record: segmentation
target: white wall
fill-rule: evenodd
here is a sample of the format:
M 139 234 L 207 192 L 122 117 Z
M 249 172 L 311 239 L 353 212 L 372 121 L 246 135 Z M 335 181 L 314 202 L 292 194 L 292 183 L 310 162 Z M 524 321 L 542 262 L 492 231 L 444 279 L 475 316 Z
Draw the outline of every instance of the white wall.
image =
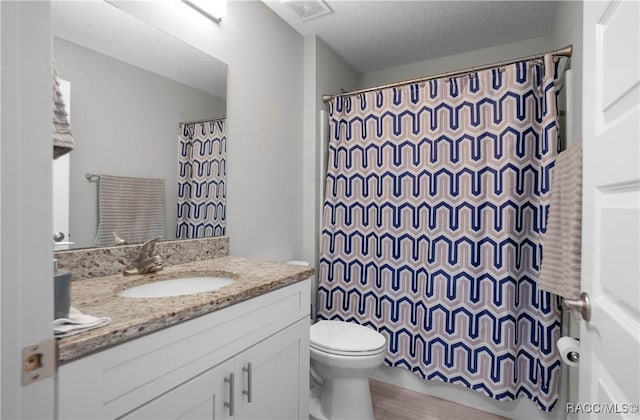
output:
M 571 44 L 573 45 L 573 53 L 571 58 L 568 62 L 568 68 L 572 69 L 573 77 L 572 87 L 570 87 L 573 105 L 571 122 L 561 119 L 561 123 L 570 124 L 573 135 L 572 142 L 581 142 L 582 132 L 582 62 L 583 58 L 582 43 L 582 33 L 583 3 L 579 1 L 563 1 L 558 5 L 554 26 L 550 36 L 551 41 L 554 48 L 558 48 Z M 561 94 L 560 108 L 562 111 L 566 110 L 566 105 L 565 90 Z
M 302 258 L 317 267 L 318 255 L 319 222 L 322 210 L 321 196 L 324 186 L 321 177 L 322 167 L 326 167 L 327 138 L 322 138 L 321 134 L 328 124 L 326 114 L 320 112 L 328 110 L 328 106 L 322 102 L 322 95 L 330 93 L 339 92 L 340 88 L 353 89 L 357 88 L 358 74 L 352 69 L 331 49 L 320 39 L 315 34 L 304 38 L 304 112 L 303 161 L 302 228 Z M 315 301 L 317 283 L 313 281 L 311 302 L 313 306 L 312 316 L 315 317 Z
M 569 44 L 573 44 L 573 53 L 568 65 L 572 72 L 573 79 L 571 85 L 561 93 L 560 102 L 560 109 L 567 113 L 561 117 L 561 135 L 566 135 L 568 126 L 571 125 L 572 138 L 568 139 L 569 143 L 582 143 L 582 103 L 583 61 L 583 41 L 582 37 L 583 27 L 583 3 L 576 1 L 565 1 L 560 3 L 556 15 L 556 19 L 550 37 L 555 49 Z M 578 387 L 579 383 L 578 368 L 573 368 L 563 365 L 562 375 L 563 379 L 563 390 L 567 402 L 578 403 Z M 563 335 L 568 335 L 579 338 L 579 322 L 572 316 L 566 313 L 563 319 Z M 567 111 L 567 92 L 571 92 L 571 109 Z M 566 138 L 563 143 L 568 144 Z
M 468 52 L 399 66 L 362 74 L 360 81 L 360 88 L 365 88 L 447 72 L 478 66 L 535 54 L 552 49 L 549 36 L 545 36 L 522 41 Z
M 231 255 L 283 260 L 302 257 L 302 176 L 303 118 L 303 38 L 260 1 L 229 2 L 227 14 L 218 25 L 181 2 L 165 2 L 159 3 L 114 1 L 118 7 L 214 56 L 228 64 L 227 103 L 228 147 L 228 229 Z
M 225 100 L 83 47 L 56 37 L 54 41 L 54 56 L 59 77 L 71 82 L 72 126 L 76 147 L 70 155 L 70 240 L 75 242 L 75 248 L 93 246 L 97 224 L 97 184 L 85 180 L 85 172 L 111 175 L 165 179 L 165 208 L 167 225 L 165 234 L 167 239 L 175 239 L 177 205 L 178 139 L 178 123 L 183 122 L 223 116 L 226 108 Z

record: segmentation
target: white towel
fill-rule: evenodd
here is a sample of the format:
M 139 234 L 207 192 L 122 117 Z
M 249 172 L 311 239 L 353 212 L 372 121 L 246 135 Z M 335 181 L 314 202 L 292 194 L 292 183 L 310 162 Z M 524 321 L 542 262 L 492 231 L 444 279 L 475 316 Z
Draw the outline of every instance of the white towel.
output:
M 558 155 L 554 169 L 550 195 L 550 206 L 546 232 L 543 238 L 543 256 L 538 283 L 539 288 L 568 299 L 574 299 L 579 298 L 581 291 L 580 283 L 581 267 L 582 190 L 582 149 L 580 143 L 571 146 Z
M 97 317 L 84 314 L 76 308 L 70 307 L 68 318 L 60 318 L 53 321 L 55 338 L 61 338 L 77 334 L 107 325 L 111 323 L 111 318 L 107 317 Z
M 158 237 L 166 237 L 165 194 L 165 183 L 163 179 L 156 179 L 110 176 L 109 175 L 100 175 L 98 183 L 98 226 L 95 242 L 95 246 L 104 246 L 117 245 L 114 239 L 115 235 L 130 244 L 143 242 Z

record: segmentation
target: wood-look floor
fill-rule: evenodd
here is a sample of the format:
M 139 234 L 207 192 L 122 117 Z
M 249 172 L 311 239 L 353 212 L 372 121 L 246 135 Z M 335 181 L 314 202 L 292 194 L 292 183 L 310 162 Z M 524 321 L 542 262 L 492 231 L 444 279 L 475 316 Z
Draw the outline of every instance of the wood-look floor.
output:
M 439 398 L 409 390 L 370 378 L 370 388 L 374 413 L 376 420 L 495 420 L 504 420 L 507 418 L 461 405 Z

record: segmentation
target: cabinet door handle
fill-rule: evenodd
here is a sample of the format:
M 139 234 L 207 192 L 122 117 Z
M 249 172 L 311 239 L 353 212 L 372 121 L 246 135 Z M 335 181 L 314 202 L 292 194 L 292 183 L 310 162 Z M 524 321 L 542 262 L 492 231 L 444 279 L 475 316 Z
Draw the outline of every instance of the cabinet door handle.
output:
M 250 404 L 252 401 L 252 364 L 250 361 L 247 365 L 247 367 L 243 367 L 242 370 L 247 373 L 247 391 L 243 390 L 242 393 L 245 395 L 247 395 L 247 399 Z
M 229 402 L 224 402 L 224 406 L 228 408 L 229 410 L 229 415 L 232 416 L 234 415 L 234 381 L 235 383 L 234 377 L 234 373 L 230 373 L 229 376 L 224 378 L 224 382 L 229 383 L 230 394 L 229 395 Z

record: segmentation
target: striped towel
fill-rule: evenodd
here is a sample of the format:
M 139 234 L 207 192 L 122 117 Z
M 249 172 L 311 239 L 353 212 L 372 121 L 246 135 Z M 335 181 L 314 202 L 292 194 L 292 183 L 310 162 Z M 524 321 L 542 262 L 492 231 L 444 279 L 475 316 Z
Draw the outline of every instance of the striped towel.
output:
M 105 246 L 114 245 L 116 238 L 122 238 L 128 243 L 140 243 L 156 237 L 166 237 L 165 194 L 163 179 L 154 179 L 123 177 L 100 175 L 98 183 L 98 227 L 95 242 L 95 246 Z
M 57 74 L 54 65 L 53 84 L 53 125 L 54 129 L 53 136 L 53 148 L 54 160 L 67 153 L 68 153 L 74 149 L 74 140 L 72 134 L 68 116 L 65 109 L 65 105 L 59 85 Z
M 544 253 L 538 283 L 539 288 L 569 299 L 575 299 L 580 296 L 581 252 L 582 194 L 582 146 L 578 143 L 566 149 L 556 160 L 550 194 L 550 207 L 547 225 L 547 230 L 543 238 L 543 247 Z

